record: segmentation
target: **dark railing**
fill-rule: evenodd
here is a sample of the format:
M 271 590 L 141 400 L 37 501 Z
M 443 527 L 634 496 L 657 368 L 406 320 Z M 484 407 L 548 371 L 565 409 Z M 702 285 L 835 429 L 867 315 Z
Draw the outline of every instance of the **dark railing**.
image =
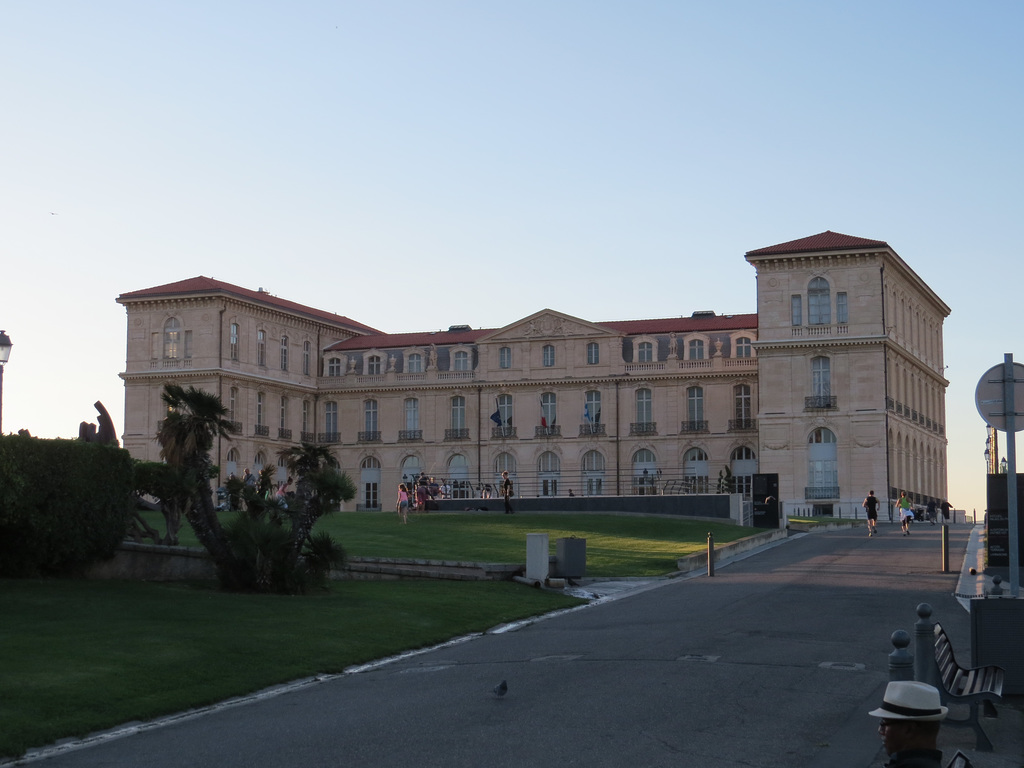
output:
M 277 435 L 279 439 L 290 440 L 292 439 L 292 430 L 287 428 L 279 428 Z
M 805 410 L 837 409 L 837 396 L 816 395 L 814 396 L 805 397 Z
M 579 436 L 606 435 L 606 425 L 602 423 L 584 423 L 580 425 L 579 432 Z
M 696 421 L 685 421 L 681 422 L 680 431 L 682 433 L 700 433 L 709 432 L 707 420 L 698 420 Z
M 491 434 L 492 438 L 502 439 L 517 438 L 516 428 L 512 426 L 497 426 L 492 428 Z
M 535 427 L 535 437 L 543 438 L 552 437 L 557 437 L 561 436 L 560 427 L 559 425 L 554 425 L 550 426 L 539 426 Z
M 254 426 L 254 435 L 259 436 L 269 436 L 269 426 L 258 424 Z
M 341 442 L 340 432 L 326 432 L 318 434 L 317 442 L 328 444 Z
M 232 420 L 230 423 L 235 433 L 241 434 L 243 427 L 242 422 Z M 159 429 L 159 423 L 158 426 Z
M 635 422 L 630 424 L 630 436 L 643 435 L 657 435 L 657 422 L 651 422 Z
M 310 443 L 316 443 L 316 433 L 305 431 L 300 431 L 300 438 L 301 442 Z
M 757 429 L 757 423 L 756 419 L 751 419 L 730 419 L 728 427 L 729 431 L 751 431 Z
M 381 442 L 381 435 L 380 431 L 362 431 L 358 433 L 357 441 L 361 443 L 374 442 Z
M 470 437 L 470 430 L 467 428 L 458 428 L 456 429 L 446 429 L 444 438 L 446 441 L 461 440 L 468 440 Z
M 805 500 L 814 500 L 839 499 L 840 490 L 838 486 L 833 486 L 829 487 L 823 486 L 817 487 L 805 487 Z
M 423 439 L 423 434 L 421 429 L 417 429 L 415 430 L 400 430 L 398 438 L 400 442 L 404 442 L 419 441 Z

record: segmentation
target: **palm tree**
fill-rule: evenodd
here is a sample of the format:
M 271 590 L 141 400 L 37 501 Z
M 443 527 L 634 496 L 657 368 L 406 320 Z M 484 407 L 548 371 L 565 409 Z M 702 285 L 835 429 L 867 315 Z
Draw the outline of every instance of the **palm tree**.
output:
M 219 397 L 190 385 L 187 389 L 177 384 L 166 383 L 161 397 L 168 408 L 167 415 L 160 425 L 156 438 L 161 446 L 161 456 L 168 464 L 184 470 L 191 493 L 191 501 L 186 511 L 186 516 L 198 539 L 213 558 L 224 585 L 229 587 L 236 586 L 237 563 L 218 519 L 209 482 L 212 465 L 209 454 L 217 437 L 229 437 L 237 431 Z

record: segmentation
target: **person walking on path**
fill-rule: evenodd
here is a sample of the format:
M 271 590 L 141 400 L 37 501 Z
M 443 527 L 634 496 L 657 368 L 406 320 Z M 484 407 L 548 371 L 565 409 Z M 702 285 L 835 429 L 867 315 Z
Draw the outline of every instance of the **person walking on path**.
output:
M 870 716 L 880 718 L 878 728 L 886 753 L 891 757 L 885 768 L 942 768 L 942 753 L 936 746 L 941 723 L 948 713 L 948 708 L 941 705 L 939 691 L 931 685 L 912 681 L 894 681 L 888 683 L 881 707 L 869 712 Z
M 952 506 L 948 500 L 944 499 L 941 503 L 940 506 L 944 522 L 944 524 L 948 524 L 950 519 L 950 511 L 952 508 Z
M 875 495 L 874 490 L 870 490 L 862 505 L 866 509 L 868 530 L 869 537 L 877 534 L 877 527 L 878 499 Z
M 914 519 L 914 513 L 912 504 L 905 491 L 902 491 L 898 502 L 900 517 L 901 527 L 903 531 L 903 535 L 909 535 L 910 531 L 910 526 Z
M 935 526 L 938 515 L 938 509 L 936 501 L 933 499 L 928 502 L 926 509 L 926 518 Z
M 397 511 L 403 523 L 408 523 L 408 513 L 410 500 L 408 490 L 404 483 L 400 483 L 398 488 L 397 507 Z
M 514 495 L 513 488 L 513 484 L 509 476 L 508 471 L 503 471 L 502 474 L 501 493 L 504 500 L 505 514 L 513 514 L 514 512 L 511 505 L 511 499 Z

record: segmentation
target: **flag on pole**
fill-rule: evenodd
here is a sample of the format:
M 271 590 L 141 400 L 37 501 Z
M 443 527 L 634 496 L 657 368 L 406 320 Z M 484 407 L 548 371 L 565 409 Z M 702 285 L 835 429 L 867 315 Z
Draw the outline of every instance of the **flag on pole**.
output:
M 496 425 L 501 426 L 502 422 L 500 415 L 500 409 L 494 412 L 490 417 L 490 418 Z
M 546 419 L 544 403 L 543 398 L 541 401 L 541 413 L 540 422 L 542 427 L 547 428 L 548 426 L 547 419 Z
M 593 423 L 590 413 L 589 408 L 589 403 L 585 403 L 584 410 L 584 418 L 587 423 Z

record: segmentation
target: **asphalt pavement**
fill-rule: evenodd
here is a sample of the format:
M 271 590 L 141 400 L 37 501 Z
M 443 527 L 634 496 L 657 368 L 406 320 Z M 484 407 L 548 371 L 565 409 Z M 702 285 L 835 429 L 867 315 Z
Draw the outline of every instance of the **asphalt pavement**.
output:
M 951 573 L 942 573 L 940 526 L 918 525 L 905 537 L 896 525 L 882 523 L 880 535 L 868 537 L 863 527 L 798 535 L 717 566 L 713 578 L 703 574 L 659 580 L 584 580 L 580 587 L 593 599 L 590 604 L 325 677 L 306 680 L 258 695 L 151 723 L 136 723 L 82 740 L 39 749 L 18 763 L 50 768 L 145 766 L 149 768 L 280 768 L 284 766 L 445 766 L 711 766 L 789 766 L 874 768 L 886 761 L 870 710 L 879 705 L 887 682 L 891 632 L 902 628 L 912 634 L 918 603 L 927 602 L 950 635 L 961 662 L 970 660 L 970 620 L 959 595 L 981 594 L 985 585 L 974 577 L 960 578 L 971 565 L 971 527 L 950 526 Z M 994 753 L 976 753 L 970 730 L 943 729 L 939 740 L 948 761 L 957 748 L 965 750 L 979 768 L 1019 768 L 1024 762 L 1024 710 L 1013 700 L 984 725 L 995 746 Z M 508 692 L 500 696 L 493 689 L 505 680 Z

